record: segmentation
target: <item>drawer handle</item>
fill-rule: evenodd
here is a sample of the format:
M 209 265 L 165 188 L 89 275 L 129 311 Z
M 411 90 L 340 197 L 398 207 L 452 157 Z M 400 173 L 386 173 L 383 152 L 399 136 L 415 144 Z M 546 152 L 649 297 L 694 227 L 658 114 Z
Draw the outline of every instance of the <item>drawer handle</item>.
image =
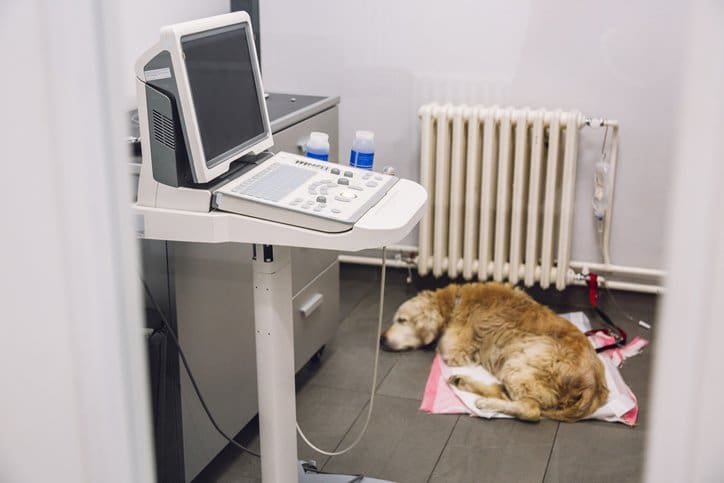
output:
M 323 299 L 323 293 L 315 293 L 306 303 L 300 307 L 299 311 L 301 312 L 302 316 L 306 318 L 312 315 L 317 308 L 322 305 Z

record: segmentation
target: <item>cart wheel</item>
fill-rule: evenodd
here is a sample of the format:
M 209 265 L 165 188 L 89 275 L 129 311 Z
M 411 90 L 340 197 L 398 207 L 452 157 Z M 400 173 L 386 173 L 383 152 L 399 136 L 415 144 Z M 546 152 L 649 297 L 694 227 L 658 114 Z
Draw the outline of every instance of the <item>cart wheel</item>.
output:
M 322 345 L 318 351 L 312 356 L 312 359 L 315 363 L 319 363 L 321 361 L 323 353 L 325 349 L 326 345 Z

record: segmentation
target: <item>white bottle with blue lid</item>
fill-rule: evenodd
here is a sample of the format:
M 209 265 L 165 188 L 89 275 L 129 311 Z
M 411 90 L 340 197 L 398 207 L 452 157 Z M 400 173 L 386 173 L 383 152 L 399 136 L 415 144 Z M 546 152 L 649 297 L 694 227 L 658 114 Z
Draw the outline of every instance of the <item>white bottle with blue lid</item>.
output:
M 370 131 L 356 131 L 354 140 L 352 146 L 349 165 L 352 166 L 364 169 L 372 169 L 374 158 L 374 133 Z
M 326 161 L 328 161 L 330 147 L 328 134 L 321 132 L 311 132 L 306 145 L 306 156 L 310 158 Z

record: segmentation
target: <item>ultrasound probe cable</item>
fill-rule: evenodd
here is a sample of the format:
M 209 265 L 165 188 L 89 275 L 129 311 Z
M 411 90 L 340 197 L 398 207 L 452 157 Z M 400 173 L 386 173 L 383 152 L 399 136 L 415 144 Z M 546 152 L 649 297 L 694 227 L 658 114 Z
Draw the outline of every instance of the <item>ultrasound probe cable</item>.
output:
M 379 341 L 381 336 L 384 307 L 384 295 L 386 279 L 386 247 L 382 247 L 382 252 L 381 275 L 379 303 L 379 310 L 378 314 L 376 344 L 373 373 L 372 384 L 370 392 L 370 398 L 366 420 L 362 429 L 355 440 L 347 447 L 338 451 L 326 451 L 314 445 L 303 432 L 298 422 L 295 425 L 300 436 L 309 447 L 322 454 L 329 456 L 335 456 L 344 454 L 350 451 L 359 443 L 366 432 L 370 421 L 373 408 L 377 382 L 380 347 Z
M 350 451 L 359 443 L 366 432 L 370 421 L 373 408 L 377 382 L 380 346 L 379 341 L 381 336 L 384 308 L 384 296 L 386 281 L 386 247 L 382 247 L 382 254 L 381 275 L 378 318 L 377 324 L 376 347 L 374 360 L 372 384 L 370 392 L 370 400 L 366 419 L 363 427 L 356 439 L 347 447 L 338 451 L 326 451 L 313 444 L 303 432 L 297 421 L 296 428 L 301 437 L 309 447 L 322 454 L 330 456 L 342 455 Z M 259 457 L 259 453 L 253 451 L 243 446 L 227 435 L 219 426 L 208 408 L 194 377 L 176 335 L 144 279 L 140 277 L 144 289 L 178 351 L 185 370 L 192 384 L 194 390 L 208 418 L 217 432 L 232 445 L 254 456 Z
M 213 416 L 208 407 L 205 400 L 202 395 L 187 361 L 184 353 L 178 340 L 165 315 L 157 302 L 145 280 L 140 277 L 146 293 L 151 301 L 165 328 L 177 349 L 185 370 L 192 384 L 192 386 L 209 420 L 217 432 L 231 444 L 251 455 L 260 458 L 260 454 L 243 446 L 227 435 L 220 427 Z

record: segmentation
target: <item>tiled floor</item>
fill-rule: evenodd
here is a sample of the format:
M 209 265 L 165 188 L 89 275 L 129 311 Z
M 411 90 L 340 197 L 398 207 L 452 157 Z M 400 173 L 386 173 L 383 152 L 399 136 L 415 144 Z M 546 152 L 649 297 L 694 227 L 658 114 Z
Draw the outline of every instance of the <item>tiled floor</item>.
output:
M 640 401 L 641 408 L 638 427 L 631 428 L 618 424 L 598 422 L 558 423 L 550 420 L 534 424 L 510 420 L 481 420 L 465 416 L 429 415 L 418 411 L 424 386 L 434 353 L 422 351 L 397 354 L 381 352 L 379 364 L 378 389 L 371 421 L 366 435 L 355 449 L 344 455 L 329 458 L 315 453 L 299 440 L 300 459 L 315 459 L 322 470 L 366 475 L 398 482 L 635 482 L 641 480 L 647 422 L 648 385 L 653 349 L 649 345 L 642 354 L 627 361 L 620 371 Z M 367 412 L 374 354 L 379 291 L 378 271 L 369 267 L 343 266 L 341 288 L 343 322 L 335 338 L 328 344 L 320 362 L 308 364 L 298 375 L 297 413 L 300 425 L 313 442 L 327 449 L 341 449 L 354 440 L 362 426 Z M 228 446 L 197 478 L 196 482 L 258 482 L 260 475 L 259 461 Z M 642 318 L 655 326 L 648 332 L 625 318 L 604 292 L 601 300 L 608 313 L 627 330 L 631 338 L 637 335 L 651 339 L 655 329 L 656 297 L 641 294 L 615 293 L 617 305 L 637 321 Z M 534 290 L 531 295 L 561 312 L 586 308 L 586 292 L 576 287 L 563 292 Z M 406 272 L 389 270 L 384 314 L 388 321 L 395 308 L 419 289 L 405 283 Z M 236 439 L 258 450 L 258 428 L 252 422 Z

